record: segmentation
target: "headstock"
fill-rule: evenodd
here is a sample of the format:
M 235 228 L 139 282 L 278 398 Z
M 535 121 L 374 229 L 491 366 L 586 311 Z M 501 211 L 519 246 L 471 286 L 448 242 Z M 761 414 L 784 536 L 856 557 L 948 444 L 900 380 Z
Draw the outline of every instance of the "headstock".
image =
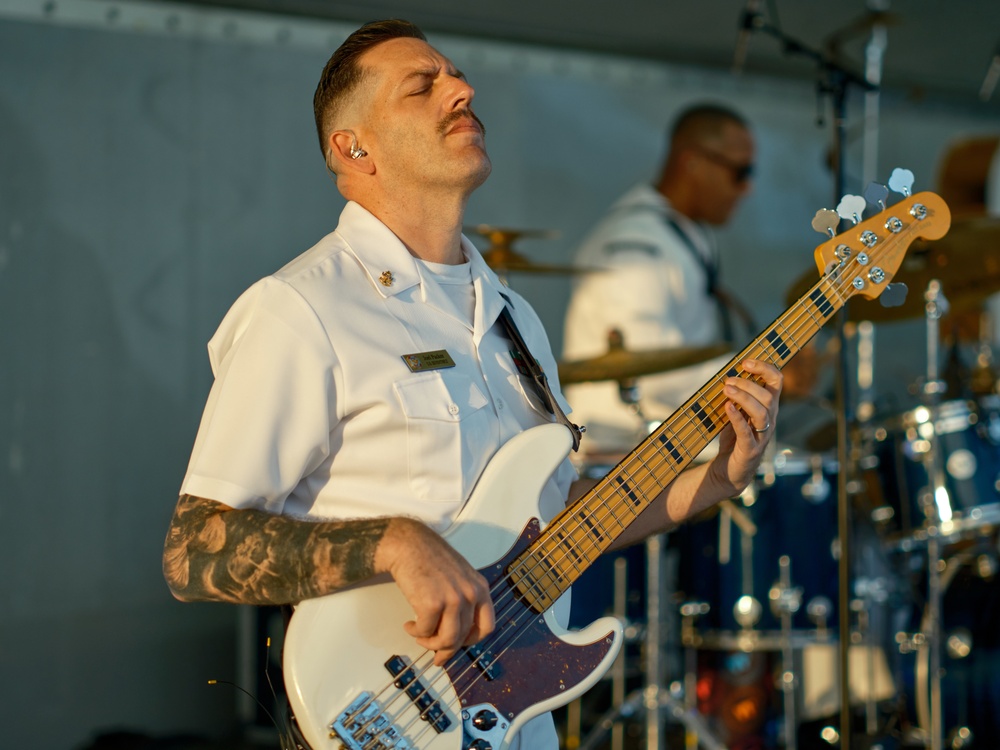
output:
M 946 235 L 951 223 L 950 211 L 944 200 L 932 192 L 908 193 L 914 178 L 908 170 L 897 169 L 893 172 L 888 189 L 880 185 L 870 185 L 863 196 L 846 195 L 841 201 L 836 212 L 826 209 L 817 212 L 812 224 L 814 229 L 831 237 L 815 249 L 815 260 L 820 273 L 828 278 L 843 298 L 858 295 L 873 299 L 881 295 L 899 268 L 910 244 L 917 239 L 936 240 Z M 903 195 L 902 200 L 887 208 L 889 189 Z M 865 220 L 861 217 L 870 204 L 879 209 L 878 213 Z M 836 229 L 843 219 L 851 223 L 849 228 L 838 234 Z

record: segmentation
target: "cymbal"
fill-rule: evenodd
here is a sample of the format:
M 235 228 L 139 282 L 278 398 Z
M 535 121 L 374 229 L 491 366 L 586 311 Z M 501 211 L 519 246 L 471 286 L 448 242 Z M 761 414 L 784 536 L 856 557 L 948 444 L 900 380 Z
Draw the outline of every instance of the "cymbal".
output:
M 558 367 L 560 381 L 563 385 L 582 382 L 609 380 L 621 381 L 640 376 L 664 372 L 700 363 L 730 351 L 729 345 L 719 343 L 697 347 L 681 347 L 665 349 L 630 351 L 612 344 L 607 353 L 590 359 L 559 362 Z
M 978 308 L 993 293 L 1000 291 L 1000 219 L 982 216 L 953 221 L 947 235 L 932 242 L 919 240 L 913 243 L 891 282 L 907 284 L 908 292 L 904 303 L 896 307 L 883 307 L 874 300 L 848 305 L 848 318 L 854 321 L 891 322 L 923 317 L 925 312 L 924 292 L 930 281 L 937 279 L 953 313 Z M 786 294 L 786 302 L 790 305 L 804 295 L 819 279 L 814 268 L 793 283 Z
M 558 236 L 558 232 L 547 230 L 519 230 L 482 224 L 465 230 L 486 237 L 490 242 L 490 246 L 482 252 L 483 258 L 490 267 L 499 273 L 514 272 L 545 274 L 572 274 L 584 272 L 588 270 L 580 267 L 536 263 L 514 250 L 511 243 L 522 237 L 546 238 L 551 239 Z

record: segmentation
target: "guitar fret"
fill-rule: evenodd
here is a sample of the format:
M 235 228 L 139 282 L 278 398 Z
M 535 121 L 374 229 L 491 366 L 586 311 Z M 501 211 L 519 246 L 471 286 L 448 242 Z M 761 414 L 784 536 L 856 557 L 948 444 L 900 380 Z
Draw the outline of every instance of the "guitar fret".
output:
M 774 354 L 767 350 L 762 348 L 761 353 L 761 358 L 765 359 L 775 366 L 780 368 L 782 364 L 782 360 L 780 356 L 776 358 Z
M 787 325 L 785 318 L 780 318 L 774 327 L 781 330 L 782 340 L 785 342 L 789 352 L 788 357 L 789 359 L 801 350 L 800 340 L 800 336 L 794 333 L 792 328 Z
M 562 545 L 562 549 L 568 554 L 574 557 L 578 562 L 582 559 L 579 554 L 575 544 L 566 544 Z M 556 535 L 563 543 L 567 541 L 566 535 L 560 530 Z M 570 541 L 576 542 L 576 540 L 572 540 Z
M 657 449 L 661 451 L 665 450 L 668 455 L 672 458 L 675 463 L 679 463 L 682 459 L 682 455 L 672 440 L 665 433 L 658 438 L 660 444 Z
M 696 418 L 703 424 L 706 429 L 710 432 L 714 429 L 715 425 L 710 416 L 705 411 L 698 401 L 692 405 L 691 410 Z
M 582 519 L 583 523 L 588 527 L 595 538 L 598 542 L 602 542 L 606 536 L 600 532 L 597 527 L 589 516 L 583 516 Z
M 791 352 L 783 339 L 774 328 L 766 334 L 766 338 L 781 360 L 791 357 Z
M 649 445 L 653 455 L 648 459 L 648 463 L 652 464 L 651 471 L 654 476 L 661 473 L 666 474 L 664 486 L 679 474 L 678 467 L 683 466 L 686 451 L 681 449 L 671 440 L 667 438 L 666 431 L 656 443 Z
M 813 303 L 823 317 L 825 319 L 832 315 L 835 310 L 832 304 L 820 288 L 816 288 L 809 294 L 809 298 Z
M 555 568 L 555 566 L 539 561 L 538 566 L 541 570 L 541 575 L 537 585 L 544 585 L 544 592 L 545 596 L 549 596 L 549 591 L 551 591 L 553 586 L 557 586 L 562 581 L 562 577 Z
M 640 503 L 640 499 L 636 495 L 634 491 L 624 478 L 619 477 L 618 480 L 619 485 L 629 499 L 634 505 L 638 505 Z
M 837 308 L 838 309 L 844 305 L 846 301 L 846 299 L 838 287 L 829 278 L 825 278 L 822 283 L 826 284 L 828 287 L 827 291 L 832 292 L 836 295 L 838 301 Z
M 817 316 L 817 310 L 812 306 L 803 306 L 805 314 L 808 315 L 813 326 L 814 331 L 818 331 L 828 318 L 820 312 Z
M 627 524 L 623 522 L 614 512 L 614 508 L 611 504 L 617 495 L 617 491 L 609 485 L 602 491 L 609 491 L 613 494 L 610 497 L 605 494 L 598 493 L 596 497 L 601 503 L 600 507 L 605 513 L 605 517 L 614 521 L 619 526 L 619 532 L 625 528 Z

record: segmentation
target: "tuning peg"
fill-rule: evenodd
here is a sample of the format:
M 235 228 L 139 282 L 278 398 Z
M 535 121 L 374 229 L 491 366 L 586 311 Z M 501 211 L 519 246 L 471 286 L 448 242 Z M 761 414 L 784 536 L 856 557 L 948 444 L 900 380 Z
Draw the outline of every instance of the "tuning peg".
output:
M 908 291 L 908 286 L 904 283 L 898 283 L 894 282 L 887 285 L 880 296 L 880 302 L 883 307 L 889 308 L 901 306 L 905 302 Z
M 908 169 L 897 168 L 893 170 L 888 183 L 889 188 L 895 192 L 908 197 L 911 193 L 911 189 L 914 182 L 914 174 Z
M 889 193 L 889 189 L 886 186 L 879 183 L 872 182 L 867 187 L 864 193 L 864 196 L 868 204 L 879 207 L 880 212 L 887 207 L 886 202 Z
M 860 222 L 867 203 L 864 197 L 848 194 L 843 197 L 837 207 L 836 212 L 841 218 L 849 220 L 856 224 Z
M 816 231 L 822 234 L 826 234 L 831 238 L 835 236 L 840 222 L 840 217 L 835 211 L 828 209 L 821 209 L 816 212 L 811 223 L 812 228 Z

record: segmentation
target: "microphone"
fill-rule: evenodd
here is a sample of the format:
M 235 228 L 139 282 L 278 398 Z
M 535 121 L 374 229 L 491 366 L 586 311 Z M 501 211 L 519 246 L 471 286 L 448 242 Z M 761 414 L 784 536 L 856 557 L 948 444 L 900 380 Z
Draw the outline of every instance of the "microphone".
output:
M 979 93 L 979 97 L 981 101 L 985 102 L 990 99 L 997 84 L 1000 79 L 1000 44 L 998 44 L 995 50 Z
M 757 24 L 759 16 L 759 0 L 746 0 L 739 26 L 739 32 L 735 49 L 732 71 L 735 75 L 741 73 L 747 57 L 751 36 Z

